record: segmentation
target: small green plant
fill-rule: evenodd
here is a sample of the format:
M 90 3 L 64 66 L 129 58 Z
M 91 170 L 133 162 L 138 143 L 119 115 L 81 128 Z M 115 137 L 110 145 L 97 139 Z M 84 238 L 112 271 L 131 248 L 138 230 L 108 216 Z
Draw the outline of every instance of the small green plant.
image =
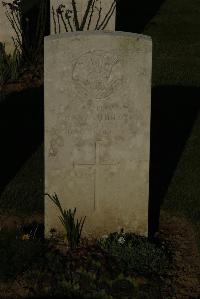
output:
M 122 229 L 120 233 L 115 232 L 110 234 L 104 238 L 98 239 L 98 244 L 111 255 L 112 255 L 118 258 L 118 262 L 123 273 L 134 271 L 134 272 L 142 275 L 147 274 L 152 275 L 165 276 L 168 270 L 170 259 L 170 253 L 168 249 L 166 244 L 158 244 L 152 243 L 145 237 L 139 236 L 132 233 L 124 233 Z
M 7 54 L 5 48 L 5 44 L 1 43 L 0 44 L 0 86 L 3 86 L 6 82 L 11 81 L 16 81 L 18 78 L 20 73 L 21 57 L 20 53 L 16 47 L 13 53 L 14 54 Z
M 46 194 L 53 202 L 58 208 L 61 214 L 61 216 L 59 216 L 59 218 L 61 222 L 64 227 L 66 233 L 67 239 L 70 249 L 74 249 L 77 248 L 80 243 L 81 235 L 83 227 L 86 217 L 80 219 L 80 222 L 79 220 L 75 221 L 76 207 L 72 213 L 71 209 L 70 209 L 66 211 L 65 209 L 62 209 L 60 202 L 57 195 L 56 194 L 52 195 Z

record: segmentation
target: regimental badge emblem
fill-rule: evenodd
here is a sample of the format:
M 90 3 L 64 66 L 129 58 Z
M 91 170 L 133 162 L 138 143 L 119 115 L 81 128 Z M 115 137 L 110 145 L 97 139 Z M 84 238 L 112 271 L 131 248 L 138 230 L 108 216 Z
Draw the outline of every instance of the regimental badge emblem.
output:
M 121 86 L 123 78 L 121 65 L 119 57 L 115 53 L 103 51 L 90 51 L 81 55 L 76 61 L 73 67 L 72 78 L 75 87 L 78 92 L 83 96 L 95 99 L 105 99 L 109 97 L 113 92 Z

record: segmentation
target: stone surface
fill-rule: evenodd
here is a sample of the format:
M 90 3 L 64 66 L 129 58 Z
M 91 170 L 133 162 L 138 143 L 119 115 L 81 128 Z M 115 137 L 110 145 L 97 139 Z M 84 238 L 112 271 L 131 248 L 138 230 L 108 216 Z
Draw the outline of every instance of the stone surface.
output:
M 108 12 L 113 9 L 113 0 L 96 0 L 96 2 L 94 6 L 93 15 L 93 16 L 90 23 L 89 30 L 96 30 L 95 29 L 96 25 L 99 18 L 99 9 L 101 6 L 101 17 L 98 23 L 99 25 L 103 21 Z M 57 10 L 58 6 L 62 4 L 65 5 L 64 11 L 65 13 L 66 9 L 72 10 L 72 1 L 70 0 L 50 0 L 51 8 L 51 34 L 58 33 L 59 33 L 59 29 L 58 20 L 56 13 L 56 8 Z M 76 0 L 76 4 L 78 13 L 79 24 L 82 20 L 87 7 L 88 0 Z M 115 22 L 116 10 L 114 10 L 113 14 L 105 28 L 106 31 L 114 31 L 115 29 Z M 60 20 L 60 32 L 62 33 L 66 32 L 65 27 L 63 23 L 61 17 Z M 88 17 L 84 31 L 88 30 L 87 28 L 89 23 L 89 17 Z M 72 24 L 73 31 L 76 31 L 71 16 L 70 20 L 73 25 Z M 53 6 L 55 13 L 55 17 L 53 17 L 52 8 Z M 71 30 L 68 24 L 67 25 L 67 26 L 70 32 Z
M 15 33 L 11 26 L 11 25 L 6 16 L 5 13 L 6 10 L 2 3 L 2 1 L 0 1 L 0 42 L 5 43 L 6 47 L 6 52 L 9 53 L 13 52 L 14 48 L 14 44 L 12 40 L 12 36 L 15 37 Z
M 148 200 L 149 178 L 150 128 L 150 109 L 152 53 L 152 43 L 149 37 L 130 33 L 112 32 L 80 32 L 55 35 L 45 38 L 45 192 L 51 194 L 56 193 L 65 209 L 77 207 L 77 217 L 87 216 L 82 234 L 89 236 L 99 236 L 114 231 L 118 231 L 122 228 L 143 235 L 147 235 L 148 229 Z M 63 231 L 58 218 L 59 212 L 47 196 L 45 202 L 45 214 L 46 236 L 52 227 Z

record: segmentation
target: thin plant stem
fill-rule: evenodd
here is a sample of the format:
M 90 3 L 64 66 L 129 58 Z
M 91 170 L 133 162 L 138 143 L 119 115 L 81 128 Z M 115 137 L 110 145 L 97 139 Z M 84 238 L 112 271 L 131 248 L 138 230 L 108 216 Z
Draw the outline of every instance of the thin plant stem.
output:
M 6 16 L 8 19 L 17 37 L 16 39 L 21 49 L 22 51 L 23 49 L 21 39 L 18 31 L 17 31 L 13 21 L 10 16 L 9 13 L 6 13 Z
M 86 23 L 89 12 L 93 2 L 93 0 L 88 0 L 87 8 L 86 8 L 83 18 L 80 28 L 80 29 L 82 32 Z
M 81 30 L 79 28 L 79 24 L 77 10 L 76 4 L 75 0 L 72 0 L 72 5 L 74 16 L 75 27 L 77 31 Z
M 98 28 L 99 23 L 101 18 L 102 9 L 101 0 L 100 1 L 100 6 L 98 10 L 98 18 L 96 23 L 95 30 L 99 29 Z
M 101 23 L 98 27 L 97 30 L 98 30 L 102 29 L 100 28 L 103 27 L 106 22 L 107 24 L 110 19 L 114 11 L 113 8 L 115 9 L 116 5 L 116 0 L 114 0 L 112 3 L 110 8 L 108 12 Z
M 21 33 L 21 29 L 18 24 L 18 23 L 15 18 L 16 18 L 16 14 L 12 11 L 11 13 L 13 18 L 13 22 L 19 32 Z
M 61 32 L 60 19 L 60 17 L 57 11 L 57 15 L 58 25 L 58 29 L 59 35 Z
M 101 29 L 104 30 L 109 22 L 116 8 L 116 5 L 115 5 L 112 10 L 109 17 L 108 16 L 107 20 L 104 25 Z
M 57 29 L 55 17 L 55 11 L 53 5 L 52 8 L 52 13 L 54 25 L 54 33 L 57 34 Z
M 87 29 L 88 31 L 90 27 L 90 26 L 94 11 L 94 6 L 96 2 L 96 0 L 93 0 L 92 7 L 91 6 L 91 11 L 88 24 Z
M 68 32 L 67 24 L 66 23 L 63 16 L 63 15 L 62 11 L 61 13 L 60 16 L 61 14 L 61 19 L 65 28 L 66 32 Z
M 72 32 L 73 32 L 73 28 L 69 19 L 69 16 L 66 16 L 67 12 L 65 15 L 67 19 L 69 27 L 70 27 L 71 31 Z

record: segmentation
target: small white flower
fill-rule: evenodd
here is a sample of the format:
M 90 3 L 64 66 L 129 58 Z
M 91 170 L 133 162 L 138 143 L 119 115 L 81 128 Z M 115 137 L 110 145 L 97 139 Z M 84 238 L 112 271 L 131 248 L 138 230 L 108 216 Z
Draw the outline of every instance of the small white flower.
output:
M 119 243 L 122 244 L 125 242 L 125 238 L 124 237 L 120 237 L 118 240 Z
M 21 240 L 29 240 L 30 239 L 30 235 L 29 234 L 25 234 L 21 236 Z

